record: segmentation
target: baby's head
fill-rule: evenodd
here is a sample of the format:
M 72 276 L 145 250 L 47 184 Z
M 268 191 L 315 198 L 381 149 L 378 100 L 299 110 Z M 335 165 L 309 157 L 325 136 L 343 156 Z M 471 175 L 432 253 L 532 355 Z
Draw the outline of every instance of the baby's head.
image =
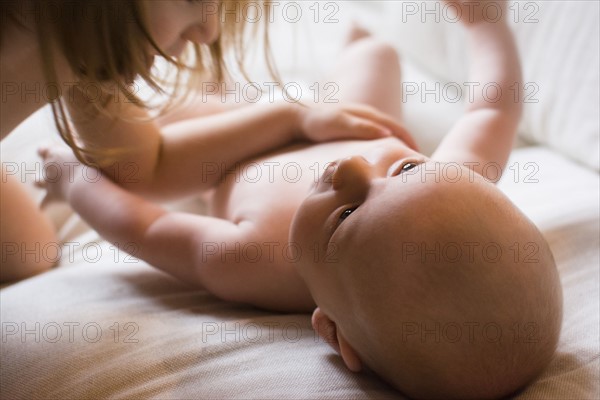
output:
M 562 317 L 562 297 L 559 279 L 551 252 L 538 230 L 493 184 L 467 169 L 454 165 L 437 163 L 401 145 L 390 145 L 376 151 L 342 160 L 328 169 L 299 209 L 292 224 L 290 240 L 320 257 L 302 257 L 298 267 L 318 306 L 313 316 L 313 325 L 318 333 L 336 348 L 349 368 L 357 371 L 364 364 L 409 396 L 420 398 L 492 398 L 510 394 L 532 380 L 548 363 L 556 348 Z

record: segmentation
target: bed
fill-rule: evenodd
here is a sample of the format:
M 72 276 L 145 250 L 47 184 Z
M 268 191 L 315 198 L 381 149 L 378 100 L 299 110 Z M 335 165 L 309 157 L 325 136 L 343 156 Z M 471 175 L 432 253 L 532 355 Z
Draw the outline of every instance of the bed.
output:
M 311 330 L 309 314 L 279 314 L 221 301 L 204 291 L 191 288 L 121 251 L 100 238 L 64 205 L 48 210 L 59 231 L 60 243 L 37 252 L 53 258 L 60 251 L 60 266 L 46 273 L 0 289 L 1 332 L 0 397 L 8 399 L 70 398 L 186 398 L 401 399 L 405 397 L 371 373 L 351 374 L 327 344 Z M 499 187 L 536 223 L 550 244 L 559 269 L 564 299 L 563 326 L 558 349 L 548 368 L 514 399 L 600 399 L 600 155 L 599 3 L 594 1 L 512 2 L 513 24 L 522 56 L 526 82 L 531 84 L 518 144 L 509 161 L 509 167 Z M 377 1 L 319 2 L 321 14 L 315 24 L 314 3 L 296 3 L 306 17 L 293 23 L 289 20 L 273 24 L 278 66 L 285 80 L 293 80 L 307 89 L 333 60 L 347 28 L 355 19 L 396 46 L 402 54 L 405 82 L 429 85 L 466 81 L 461 30 L 445 18 L 421 22 L 423 2 Z M 2 162 L 15 166 L 36 199 L 44 196 L 32 186 L 35 175 L 42 173 L 34 151 L 41 141 L 57 137 L 47 108 L 27 121 L 2 144 Z M 406 123 L 427 153 L 461 112 L 461 103 L 425 101 L 414 95 L 405 102 Z M 192 212 L 203 212 L 203 204 L 198 198 L 171 205 Z

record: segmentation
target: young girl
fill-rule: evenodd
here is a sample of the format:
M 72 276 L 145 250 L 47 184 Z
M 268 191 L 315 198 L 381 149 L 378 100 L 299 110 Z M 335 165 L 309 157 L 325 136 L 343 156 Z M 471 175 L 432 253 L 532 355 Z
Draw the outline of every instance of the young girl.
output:
M 178 72 L 178 77 L 187 71 L 197 76 L 211 68 L 218 80 L 224 76 L 224 51 L 231 46 L 239 52 L 247 23 L 238 15 L 231 15 L 231 10 L 242 10 L 243 0 L 202 1 L 92 0 L 83 2 L 67 0 L 30 0 L 26 1 L 1 1 L 0 6 L 2 24 L 0 40 L 1 80 L 3 98 L 0 113 L 0 138 L 4 138 L 29 116 L 49 102 L 52 106 L 58 131 L 80 160 L 97 166 L 118 184 L 137 193 L 160 197 L 180 195 L 195 188 L 173 177 L 181 176 L 180 169 L 194 167 L 178 163 L 181 153 L 194 152 L 196 163 L 215 160 L 229 164 L 285 144 L 299 137 L 319 141 L 343 137 L 373 138 L 403 131 L 389 118 L 369 107 L 355 106 L 323 110 L 284 104 L 251 107 L 237 112 L 235 120 L 214 118 L 206 122 L 211 134 L 200 137 L 184 127 L 171 135 L 163 135 L 158 124 L 147 116 L 148 107 L 133 94 L 130 88 L 136 77 L 158 92 L 163 91 L 160 80 L 150 72 L 156 55 L 165 58 Z M 25 252 L 4 255 L 5 243 L 15 244 L 22 249 L 40 248 L 56 239 L 52 224 L 27 195 L 22 184 L 3 170 L 1 182 L 1 236 L 3 253 L 0 268 L 0 281 L 16 280 L 38 273 L 52 266 L 44 257 L 25 257 Z M 234 154 L 222 150 L 233 142 L 243 143 Z M 181 56 L 191 42 L 194 50 L 192 60 Z M 26 96 L 33 87 L 39 96 Z M 256 132 L 250 139 L 246 132 Z M 203 187 L 211 186 L 213 182 L 205 182 Z

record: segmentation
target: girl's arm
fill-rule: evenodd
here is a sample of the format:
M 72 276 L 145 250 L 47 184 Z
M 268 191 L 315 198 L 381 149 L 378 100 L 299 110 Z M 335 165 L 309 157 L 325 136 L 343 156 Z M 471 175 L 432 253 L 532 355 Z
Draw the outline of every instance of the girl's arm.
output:
M 477 3 L 462 1 L 447 1 L 463 8 L 462 21 L 468 32 L 470 59 L 470 67 L 469 82 L 476 82 L 474 101 L 470 102 L 466 112 L 457 122 L 441 143 L 431 158 L 438 161 L 455 162 L 473 166 L 473 170 L 481 174 L 488 170 L 495 175 L 485 178 L 498 179 L 495 168 L 485 168 L 489 164 L 494 163 L 503 169 L 509 157 L 522 111 L 522 103 L 519 90 L 514 90 L 516 84 L 519 88 L 522 83 L 522 78 L 519 58 L 515 42 L 509 27 L 504 18 L 494 23 L 483 19 L 485 2 L 478 3 L 477 7 L 468 7 Z M 501 89 L 501 93 L 492 89 L 486 94 L 482 89 L 488 84 Z M 505 4 L 502 0 L 495 4 Z
M 214 172 L 214 166 L 218 164 L 221 174 L 230 167 L 248 158 L 279 147 L 299 139 L 318 141 L 352 138 L 370 139 L 394 134 L 403 138 L 406 134 L 404 129 L 389 117 L 367 106 L 348 105 L 334 108 L 309 108 L 287 103 L 248 106 L 231 111 L 174 124 L 161 131 L 155 122 L 149 119 L 144 111 L 120 98 L 106 106 L 106 112 L 99 113 L 94 110 L 87 96 L 74 88 L 70 98 L 70 108 L 79 136 L 86 147 L 110 154 L 108 158 L 100 157 L 87 160 L 100 167 L 104 173 L 120 185 L 134 192 L 162 199 L 180 196 L 196 191 L 212 188 L 221 178 L 219 173 L 207 173 L 207 168 Z M 111 113 L 116 114 L 121 118 L 110 117 Z

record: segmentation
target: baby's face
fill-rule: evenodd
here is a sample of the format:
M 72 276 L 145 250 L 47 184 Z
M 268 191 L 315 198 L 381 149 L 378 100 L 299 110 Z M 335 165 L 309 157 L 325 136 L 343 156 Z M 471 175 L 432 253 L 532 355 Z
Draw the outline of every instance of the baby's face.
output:
M 457 164 L 444 164 L 436 162 L 398 142 L 389 142 L 364 154 L 346 158 L 330 164 L 296 213 L 291 227 L 290 241 L 300 247 L 303 256 L 298 264 L 298 270 L 307 284 L 317 304 L 330 314 L 356 312 L 362 308 L 365 313 L 382 312 L 380 304 L 386 304 L 386 297 L 393 293 L 397 301 L 399 291 L 408 303 L 410 287 L 420 280 L 419 275 L 427 270 L 426 265 L 437 256 L 427 253 L 427 248 L 433 249 L 441 241 L 470 242 L 474 237 L 461 237 L 461 224 L 479 225 L 471 220 L 474 214 L 488 219 L 487 207 L 493 207 L 493 202 L 482 201 L 480 196 L 471 196 L 471 193 L 496 193 L 497 189 L 472 171 Z M 434 220 L 446 222 L 443 228 Z
M 345 297 L 339 292 L 355 286 L 349 280 L 363 281 L 364 270 L 359 267 L 365 257 L 372 261 L 382 257 L 395 257 L 397 243 L 404 238 L 410 238 L 414 225 L 421 215 L 426 217 L 427 211 L 424 201 L 435 182 L 435 176 L 424 172 L 438 168 L 438 164 L 399 142 L 390 141 L 363 154 L 350 157 L 331 163 L 298 210 L 292 225 L 290 240 L 300 247 L 307 263 L 301 263 L 300 272 L 307 282 L 318 304 L 331 301 L 336 302 Z

